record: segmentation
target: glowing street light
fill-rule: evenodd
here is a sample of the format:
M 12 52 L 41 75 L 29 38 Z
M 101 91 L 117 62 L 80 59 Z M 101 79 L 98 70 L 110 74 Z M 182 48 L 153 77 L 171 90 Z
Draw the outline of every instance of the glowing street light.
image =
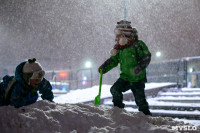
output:
M 90 61 L 87 61 L 85 64 L 86 69 L 87 68 L 91 68 L 92 65 Z
M 85 64 L 85 68 L 89 70 L 90 72 L 90 76 L 91 86 L 92 88 L 93 82 L 92 74 L 93 76 L 92 71 L 92 63 L 89 61 L 88 60 Z M 84 80 L 83 85 L 86 85 L 87 84 L 87 80 Z
M 161 56 L 161 52 L 156 52 L 156 56 L 159 57 Z
M 189 72 L 193 72 L 194 70 L 195 69 L 191 68 L 190 67 Z

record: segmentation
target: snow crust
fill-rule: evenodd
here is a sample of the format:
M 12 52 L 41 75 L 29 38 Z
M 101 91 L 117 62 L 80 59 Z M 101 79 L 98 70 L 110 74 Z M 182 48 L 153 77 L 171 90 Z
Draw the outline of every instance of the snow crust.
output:
M 46 101 L 41 100 L 31 105 L 19 108 L 18 109 L 11 106 L 0 107 L 0 125 L 1 133 L 25 133 L 29 132 L 54 133 L 107 133 L 160 133 L 171 133 L 179 131 L 172 130 L 172 126 L 181 126 L 190 125 L 183 122 L 175 121 L 171 118 L 163 117 L 154 117 L 146 116 L 140 112 L 134 113 L 130 113 L 123 109 L 115 108 L 117 107 L 111 108 L 107 107 L 95 106 L 92 104 L 85 104 L 81 103 L 71 104 L 63 104 L 53 103 Z M 198 130 L 192 132 L 196 133 L 200 131 L 198 126 Z

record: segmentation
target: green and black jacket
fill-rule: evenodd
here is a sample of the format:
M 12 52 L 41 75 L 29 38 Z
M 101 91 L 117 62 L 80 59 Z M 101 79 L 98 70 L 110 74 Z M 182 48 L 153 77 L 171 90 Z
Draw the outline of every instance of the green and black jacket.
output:
M 104 69 L 104 73 L 106 73 L 119 64 L 120 64 L 120 71 L 121 69 L 120 78 L 121 78 L 127 81 L 132 82 L 138 82 L 145 79 L 146 81 L 146 68 L 149 64 L 151 59 L 151 54 L 146 45 L 143 41 L 139 40 L 137 40 L 125 48 L 121 49 L 118 49 L 117 54 L 114 56 L 112 56 L 104 62 L 100 67 Z M 142 72 L 138 75 L 137 76 L 133 75 L 133 71 L 136 66 L 139 66 L 142 70 Z

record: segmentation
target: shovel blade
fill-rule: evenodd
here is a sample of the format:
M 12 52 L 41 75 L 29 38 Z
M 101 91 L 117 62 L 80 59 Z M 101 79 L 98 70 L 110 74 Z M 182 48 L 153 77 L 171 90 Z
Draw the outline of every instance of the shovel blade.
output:
M 100 103 L 100 95 L 97 95 L 95 98 L 94 104 L 97 105 L 101 104 Z
M 103 72 L 102 74 L 102 69 L 100 69 L 100 80 L 99 89 L 99 93 L 95 98 L 94 103 L 95 105 L 99 105 L 100 104 L 100 100 L 101 90 L 102 80 Z

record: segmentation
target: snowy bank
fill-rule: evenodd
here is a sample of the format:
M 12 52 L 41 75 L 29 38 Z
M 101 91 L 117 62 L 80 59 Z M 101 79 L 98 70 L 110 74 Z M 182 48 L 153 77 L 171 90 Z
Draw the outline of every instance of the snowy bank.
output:
M 146 116 L 142 113 L 128 113 L 127 111 L 117 108 L 112 108 L 96 106 L 89 104 L 78 103 L 76 104 L 65 104 L 51 103 L 47 101 L 39 101 L 34 104 L 24 107 L 22 107 L 17 109 L 11 106 L 0 107 L 0 127 L 1 133 L 25 133 L 29 132 L 53 133 L 100 133 L 98 132 L 107 133 L 161 133 L 169 133 L 176 132 L 176 130 L 172 130 L 173 126 L 193 126 L 182 122 L 175 121 L 170 118 L 158 117 L 152 117 Z M 200 131 L 198 126 L 198 131 L 192 131 L 196 133 Z

